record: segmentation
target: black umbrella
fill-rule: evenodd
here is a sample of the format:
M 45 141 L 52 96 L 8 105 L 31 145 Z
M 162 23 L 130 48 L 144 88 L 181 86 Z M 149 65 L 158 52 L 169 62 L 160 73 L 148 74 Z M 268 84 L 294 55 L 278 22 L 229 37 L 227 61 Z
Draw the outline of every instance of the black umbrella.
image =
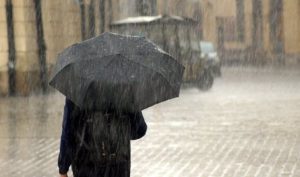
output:
M 105 33 L 99 36 L 71 46 L 58 55 L 57 63 L 53 71 L 50 85 L 58 90 L 80 107 L 86 109 L 105 109 L 109 106 L 119 109 L 141 110 L 163 101 L 179 96 L 180 87 L 184 70 L 184 67 L 167 53 L 163 51 L 156 45 L 144 37 L 130 36 L 126 36 L 110 33 Z

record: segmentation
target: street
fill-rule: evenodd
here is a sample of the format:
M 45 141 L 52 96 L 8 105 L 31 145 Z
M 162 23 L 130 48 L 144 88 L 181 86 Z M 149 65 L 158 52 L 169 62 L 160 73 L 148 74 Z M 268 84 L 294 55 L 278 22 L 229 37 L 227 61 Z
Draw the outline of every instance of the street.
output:
M 221 78 L 217 78 L 212 89 L 206 92 L 200 91 L 195 88 L 183 88 L 180 97 L 149 108 L 143 111 L 148 127 L 147 135 L 143 139 L 132 142 L 132 156 L 131 177 L 300 177 L 300 70 L 288 69 L 225 67 Z M 55 92 L 47 96 L 34 95 L 29 97 L 1 98 L 0 103 L 0 177 L 7 177 L 15 176 L 20 177 L 49 177 L 58 176 L 57 160 L 64 102 L 64 97 L 60 94 Z

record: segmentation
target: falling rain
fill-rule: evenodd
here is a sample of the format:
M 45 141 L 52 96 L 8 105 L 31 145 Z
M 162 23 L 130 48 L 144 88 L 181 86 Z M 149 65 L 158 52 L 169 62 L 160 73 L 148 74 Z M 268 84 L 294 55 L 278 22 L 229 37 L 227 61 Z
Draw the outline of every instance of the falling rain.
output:
M 110 177 L 122 176 L 143 177 L 251 177 L 255 176 L 270 177 L 284 176 L 295 177 L 300 176 L 300 156 L 298 152 L 300 145 L 300 24 L 298 19 L 300 15 L 300 2 L 295 0 L 115 0 L 0 0 L 0 177 L 19 176 L 60 176 L 80 174 L 74 157 L 88 144 L 84 137 L 90 136 L 96 148 L 94 155 L 90 147 L 80 158 L 83 165 L 85 155 L 90 160 L 99 156 L 101 163 L 85 174 L 93 177 L 99 175 Z M 75 122 L 75 118 L 66 119 L 68 113 L 66 98 L 80 110 L 101 112 L 101 115 L 88 116 L 79 113 L 81 120 L 69 126 L 77 127 L 74 135 L 78 146 L 72 146 L 73 151 L 78 150 L 70 158 L 72 162 L 63 162 L 66 157 L 63 145 L 65 140 L 71 141 L 71 137 L 65 138 L 66 126 L 66 120 Z M 125 159 L 128 166 L 107 166 Z M 87 131 L 89 125 L 93 131 Z

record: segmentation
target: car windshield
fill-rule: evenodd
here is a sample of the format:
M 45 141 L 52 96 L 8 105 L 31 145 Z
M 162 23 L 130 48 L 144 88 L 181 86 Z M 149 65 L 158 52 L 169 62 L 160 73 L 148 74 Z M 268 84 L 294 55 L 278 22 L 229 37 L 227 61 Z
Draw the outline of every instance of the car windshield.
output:
M 202 53 L 211 53 L 215 52 L 213 44 L 210 42 L 200 42 L 200 45 Z

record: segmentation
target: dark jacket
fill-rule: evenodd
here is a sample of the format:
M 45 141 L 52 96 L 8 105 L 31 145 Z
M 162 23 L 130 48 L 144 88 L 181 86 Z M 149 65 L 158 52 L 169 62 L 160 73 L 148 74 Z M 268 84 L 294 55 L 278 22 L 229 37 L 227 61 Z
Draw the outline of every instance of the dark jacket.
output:
M 68 99 L 66 99 L 64 109 L 63 119 L 62 130 L 60 146 L 60 151 L 58 159 L 59 174 L 63 174 L 67 173 L 72 162 L 72 149 L 74 148 L 71 142 L 73 137 L 73 133 L 74 133 L 71 128 L 72 112 L 75 107 L 74 103 Z M 131 118 L 131 139 L 134 140 L 138 139 L 142 137 L 146 134 L 147 128 L 142 112 L 137 112 L 135 113 L 128 113 L 128 116 L 132 117 Z

